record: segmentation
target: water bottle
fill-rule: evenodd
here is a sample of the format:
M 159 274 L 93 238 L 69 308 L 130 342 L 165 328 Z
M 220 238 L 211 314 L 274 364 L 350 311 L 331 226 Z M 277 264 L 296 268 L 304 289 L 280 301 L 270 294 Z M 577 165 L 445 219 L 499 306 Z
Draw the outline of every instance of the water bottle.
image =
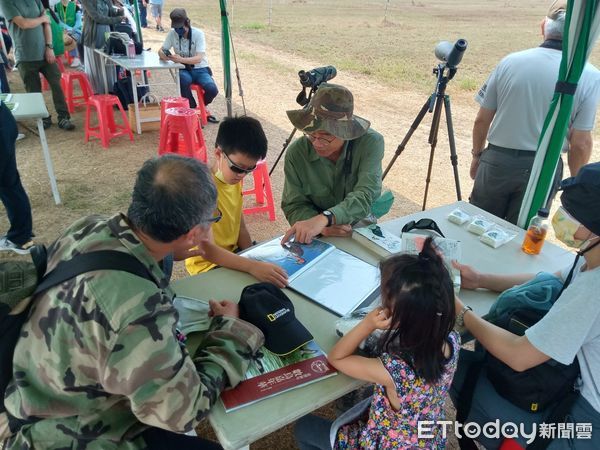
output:
M 135 58 L 136 54 L 135 49 L 135 45 L 132 39 L 130 39 L 127 45 L 127 56 L 130 58 Z
M 527 254 L 536 255 L 540 253 L 545 240 L 548 228 L 548 221 L 549 211 L 545 207 L 538 210 L 537 215 L 532 218 L 526 233 L 522 246 L 522 250 Z

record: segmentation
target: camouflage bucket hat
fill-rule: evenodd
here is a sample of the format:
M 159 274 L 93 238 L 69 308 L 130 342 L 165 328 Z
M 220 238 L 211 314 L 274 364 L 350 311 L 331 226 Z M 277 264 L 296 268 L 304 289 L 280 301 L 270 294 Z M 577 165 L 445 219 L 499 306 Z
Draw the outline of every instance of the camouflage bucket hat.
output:
M 346 88 L 339 85 L 322 83 L 305 108 L 298 110 L 291 110 L 286 112 L 293 125 L 298 129 L 304 132 L 324 131 L 344 140 L 352 140 L 365 134 L 370 126 L 370 122 L 353 114 L 353 94 Z

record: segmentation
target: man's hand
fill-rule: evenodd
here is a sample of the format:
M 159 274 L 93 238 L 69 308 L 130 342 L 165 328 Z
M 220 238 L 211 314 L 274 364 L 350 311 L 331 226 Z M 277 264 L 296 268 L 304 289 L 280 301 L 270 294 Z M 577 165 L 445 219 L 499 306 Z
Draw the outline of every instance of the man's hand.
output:
M 482 156 L 473 156 L 472 159 L 470 168 L 470 172 L 469 172 L 471 179 L 475 179 L 479 165 L 481 157 Z
M 280 288 L 283 288 L 287 286 L 287 279 L 288 277 L 286 271 L 282 268 L 274 264 L 265 262 L 257 262 L 253 261 L 252 263 L 253 267 L 249 273 L 261 282 L 269 282 Z
M 323 228 L 321 232 L 322 235 L 328 237 L 350 237 L 352 234 L 352 226 L 348 224 L 343 225 L 331 225 L 333 226 Z
M 182 59 L 183 59 L 180 55 L 176 54 L 170 54 L 172 55 L 168 56 L 168 59 L 176 63 L 180 63 L 183 64 Z
M 210 309 L 209 313 L 209 317 L 222 316 L 226 316 L 230 317 L 239 318 L 239 309 L 238 304 L 227 300 L 216 301 L 211 299 L 209 302 Z
M 53 49 L 47 48 L 45 50 L 45 59 L 48 64 L 53 64 L 56 62 L 56 58 Z
M 456 261 L 452 261 L 452 266 L 456 269 L 460 271 L 461 279 L 461 287 L 468 289 L 476 289 L 481 287 L 481 274 L 468 265 L 463 265 Z
M 295 236 L 295 242 L 310 244 L 313 238 L 322 232 L 328 222 L 327 218 L 323 214 L 319 214 L 310 219 L 296 222 L 285 234 L 281 242 L 285 243 L 290 240 L 292 236 Z
M 38 17 L 39 23 L 40 25 L 47 24 L 51 24 L 50 19 L 46 13 L 45 12 L 41 12 L 43 13 Z

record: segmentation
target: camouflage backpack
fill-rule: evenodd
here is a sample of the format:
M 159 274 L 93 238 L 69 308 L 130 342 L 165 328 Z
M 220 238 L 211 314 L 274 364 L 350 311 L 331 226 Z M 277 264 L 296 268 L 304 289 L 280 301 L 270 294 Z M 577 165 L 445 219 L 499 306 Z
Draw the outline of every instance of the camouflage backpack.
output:
M 19 338 L 22 326 L 27 319 L 32 306 L 35 302 L 37 294 L 86 272 L 101 270 L 110 270 L 125 271 L 154 282 L 149 270 L 135 257 L 127 253 L 112 250 L 98 251 L 75 255 L 71 260 L 60 262 L 52 272 L 46 273 L 47 261 L 47 252 L 45 247 L 37 245 L 31 249 L 32 261 L 0 261 L 0 400 L 0 442 L 4 436 L 6 420 L 6 413 L 3 400 L 6 388 L 12 377 L 12 364 L 15 347 Z

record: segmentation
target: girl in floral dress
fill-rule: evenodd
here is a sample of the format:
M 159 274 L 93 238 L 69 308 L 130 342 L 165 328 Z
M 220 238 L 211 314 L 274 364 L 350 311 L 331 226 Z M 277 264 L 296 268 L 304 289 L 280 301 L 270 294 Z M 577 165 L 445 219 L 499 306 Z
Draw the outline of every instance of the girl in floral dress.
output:
M 305 416 L 296 425 L 296 439 L 301 450 L 333 449 L 407 449 L 411 448 L 443 449 L 445 445 L 442 427 L 433 425 L 437 421 L 444 420 L 444 404 L 456 367 L 460 344 L 460 336 L 454 330 L 455 314 L 453 284 L 445 266 L 429 237 L 419 255 L 395 255 L 380 263 L 382 306 L 370 313 L 334 346 L 328 357 L 331 364 L 346 375 L 374 383 L 374 395 L 354 407 L 333 423 L 317 416 Z M 375 330 L 383 330 L 378 347 L 379 358 L 368 358 L 354 354 L 360 343 Z M 420 421 L 430 421 L 424 426 L 420 437 L 418 431 Z

